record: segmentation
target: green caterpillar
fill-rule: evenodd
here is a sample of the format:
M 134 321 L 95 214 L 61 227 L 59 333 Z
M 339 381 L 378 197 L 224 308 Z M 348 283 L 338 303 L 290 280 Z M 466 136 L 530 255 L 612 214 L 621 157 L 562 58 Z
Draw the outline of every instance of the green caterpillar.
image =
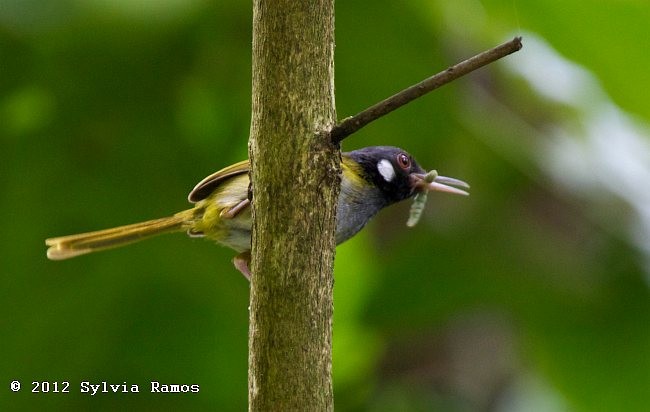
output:
M 410 209 L 409 217 L 406 224 L 409 227 L 414 227 L 419 221 L 426 204 L 427 199 L 428 191 L 423 190 L 415 195 L 413 203 Z M 424 180 L 428 183 L 432 182 L 438 177 L 437 170 L 430 170 L 425 176 Z

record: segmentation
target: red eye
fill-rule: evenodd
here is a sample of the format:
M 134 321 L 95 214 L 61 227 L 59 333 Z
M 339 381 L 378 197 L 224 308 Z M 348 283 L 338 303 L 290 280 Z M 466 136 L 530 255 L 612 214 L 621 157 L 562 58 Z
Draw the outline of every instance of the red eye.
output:
M 405 170 L 409 169 L 411 165 L 411 161 L 409 156 L 403 153 L 401 153 L 397 155 L 397 162 L 400 167 Z

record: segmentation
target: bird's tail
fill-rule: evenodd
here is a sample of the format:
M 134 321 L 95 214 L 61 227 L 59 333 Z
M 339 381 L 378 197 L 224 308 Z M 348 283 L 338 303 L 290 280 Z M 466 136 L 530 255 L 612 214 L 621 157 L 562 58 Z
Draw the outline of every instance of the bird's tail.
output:
M 93 252 L 122 246 L 164 233 L 183 231 L 187 229 L 193 216 L 193 208 L 168 217 L 92 232 L 46 239 L 45 243 L 49 247 L 47 251 L 47 257 L 52 260 L 62 260 Z

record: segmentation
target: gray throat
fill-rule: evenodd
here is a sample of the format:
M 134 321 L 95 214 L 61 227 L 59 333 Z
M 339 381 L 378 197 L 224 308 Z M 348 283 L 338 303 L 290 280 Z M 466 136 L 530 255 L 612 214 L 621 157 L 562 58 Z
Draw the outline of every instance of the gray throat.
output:
M 337 217 L 336 243 L 339 244 L 350 238 L 360 231 L 375 214 L 389 203 L 377 188 L 366 188 L 362 191 L 345 181 L 342 184 L 338 202 Z

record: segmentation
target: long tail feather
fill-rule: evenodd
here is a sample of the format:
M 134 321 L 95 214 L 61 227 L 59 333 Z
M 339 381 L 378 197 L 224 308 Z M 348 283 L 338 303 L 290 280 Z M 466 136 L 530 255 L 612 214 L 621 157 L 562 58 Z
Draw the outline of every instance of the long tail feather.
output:
M 47 251 L 47 257 L 52 260 L 62 260 L 93 252 L 121 246 L 135 242 L 154 236 L 165 233 L 182 231 L 186 229 L 192 214 L 192 209 L 164 218 L 97 231 L 79 234 L 46 239 L 45 243 L 49 247 Z

